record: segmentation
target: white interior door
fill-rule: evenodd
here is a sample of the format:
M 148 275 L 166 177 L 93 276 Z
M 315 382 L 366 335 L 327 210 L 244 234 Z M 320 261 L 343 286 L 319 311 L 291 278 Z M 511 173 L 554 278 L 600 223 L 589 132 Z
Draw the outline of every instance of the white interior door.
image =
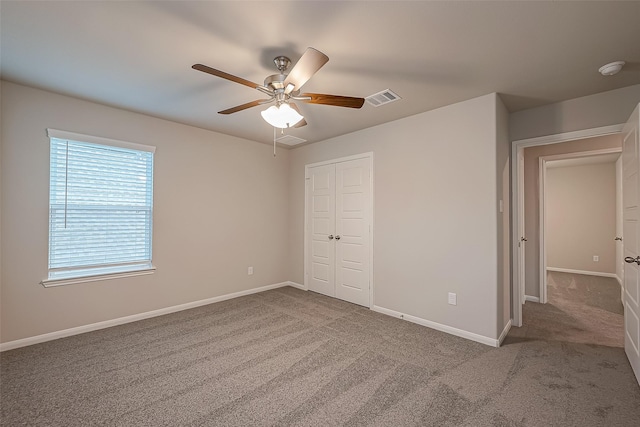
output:
M 638 203 L 640 199 L 639 174 L 640 155 L 639 146 L 640 106 L 637 106 L 623 130 L 623 241 L 625 258 L 624 279 L 625 296 L 624 301 L 624 319 L 625 351 L 638 381 L 640 384 L 640 311 L 639 307 L 640 293 L 640 207 Z
M 371 243 L 372 208 L 371 157 L 340 159 L 333 162 L 307 167 L 306 178 L 307 182 L 306 233 L 306 256 L 305 279 L 309 290 L 368 307 L 371 301 Z
M 308 289 L 329 296 L 335 296 L 335 242 L 334 238 L 335 228 L 335 165 L 332 164 L 310 168 L 308 173 L 309 185 L 308 205 L 307 210 L 309 217 L 309 240 Z
M 336 297 L 357 304 L 369 307 L 369 258 L 370 214 L 369 210 L 370 200 L 370 164 L 368 158 L 336 163 L 336 234 L 335 238 L 336 250 Z

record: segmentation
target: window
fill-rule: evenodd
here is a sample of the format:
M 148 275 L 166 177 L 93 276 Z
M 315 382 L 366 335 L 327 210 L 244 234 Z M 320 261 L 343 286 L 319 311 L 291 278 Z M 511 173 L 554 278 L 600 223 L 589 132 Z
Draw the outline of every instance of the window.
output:
M 154 147 L 111 140 L 49 129 L 50 150 L 49 235 L 48 280 L 42 281 L 45 286 L 71 283 L 99 278 L 152 272 L 153 167 Z

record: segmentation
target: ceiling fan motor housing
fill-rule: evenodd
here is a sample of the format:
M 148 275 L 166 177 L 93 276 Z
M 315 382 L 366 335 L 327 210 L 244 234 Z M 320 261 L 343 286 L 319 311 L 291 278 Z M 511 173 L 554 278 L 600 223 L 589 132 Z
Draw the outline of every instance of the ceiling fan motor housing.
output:
M 286 75 L 284 74 L 275 74 L 269 76 L 265 78 L 264 82 L 264 86 L 268 88 L 273 88 L 274 90 L 283 89 L 284 89 L 284 80 L 286 79 Z
M 284 71 L 290 66 L 291 62 L 291 61 L 288 57 L 284 56 L 279 56 L 273 59 L 276 68 L 284 75 Z

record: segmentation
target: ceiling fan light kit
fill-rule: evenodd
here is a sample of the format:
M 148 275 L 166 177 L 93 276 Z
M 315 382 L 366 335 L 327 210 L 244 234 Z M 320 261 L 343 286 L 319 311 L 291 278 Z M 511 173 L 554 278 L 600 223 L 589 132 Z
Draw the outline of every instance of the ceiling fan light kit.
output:
M 283 103 L 278 106 L 272 106 L 261 112 L 263 119 L 272 126 L 278 128 L 288 128 L 293 126 L 302 120 L 304 117 L 295 110 L 287 103 Z

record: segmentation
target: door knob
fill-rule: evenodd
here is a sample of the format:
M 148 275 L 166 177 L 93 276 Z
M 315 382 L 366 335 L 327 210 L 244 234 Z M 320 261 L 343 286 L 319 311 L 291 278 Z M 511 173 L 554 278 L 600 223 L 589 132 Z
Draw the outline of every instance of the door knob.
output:
M 623 240 L 622 237 L 615 237 L 615 239 L 613 240 L 618 241 L 622 241 Z
M 330 235 L 328 236 L 329 240 L 331 240 L 335 237 L 332 235 Z
M 637 258 L 629 257 L 625 257 L 624 260 L 627 263 L 634 263 L 634 262 L 639 265 L 640 265 L 640 256 L 635 257 Z
M 527 238 L 523 237 L 521 237 L 521 241 L 522 241 L 526 242 L 527 240 Z
M 335 238 L 336 240 L 340 240 L 341 238 L 341 236 L 340 235 L 336 235 Z

